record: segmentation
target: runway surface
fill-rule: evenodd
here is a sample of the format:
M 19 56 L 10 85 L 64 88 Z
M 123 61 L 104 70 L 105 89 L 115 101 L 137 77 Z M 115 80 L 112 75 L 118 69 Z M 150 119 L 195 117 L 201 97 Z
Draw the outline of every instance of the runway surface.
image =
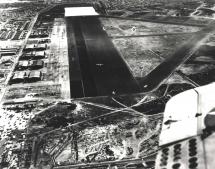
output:
M 202 30 L 195 34 L 189 40 L 183 44 L 176 50 L 174 54 L 165 60 L 153 70 L 145 77 L 141 80 L 140 79 L 139 83 L 142 88 L 141 92 L 149 92 L 156 89 L 161 84 L 169 77 L 170 77 L 173 72 L 175 72 L 178 67 L 189 59 L 199 48 L 209 37 L 215 33 L 215 22 L 213 22 L 205 28 L 202 29 Z
M 83 85 L 82 81 L 81 70 L 79 62 L 79 58 L 78 57 L 76 43 L 75 39 L 75 35 L 74 33 L 72 24 L 68 24 L 68 22 L 66 18 L 67 32 L 68 50 L 69 67 L 70 83 L 70 92 L 71 98 L 77 98 L 84 97 Z
M 111 41 L 108 37 L 106 33 L 101 26 L 101 24 L 97 16 L 89 16 L 87 17 L 72 17 L 66 18 L 67 22 L 67 25 L 72 25 L 72 29 L 70 30 L 67 29 L 68 37 L 72 38 L 71 34 L 73 34 L 73 38 L 75 38 L 75 45 L 72 50 L 76 50 L 76 57 L 71 55 L 68 57 L 73 58 L 73 62 L 79 64 L 81 73 L 78 79 L 82 82 L 83 86 L 83 97 L 104 96 L 106 95 L 119 94 L 135 93 L 140 91 L 140 89 L 137 82 L 130 71 L 127 65 L 116 49 Z M 71 85 L 71 96 L 76 97 L 72 92 L 77 89 L 72 89 Z M 73 78 L 71 73 L 70 79 L 75 79 Z M 71 47 L 71 41 L 69 45 Z M 69 82 L 72 84 L 72 81 Z

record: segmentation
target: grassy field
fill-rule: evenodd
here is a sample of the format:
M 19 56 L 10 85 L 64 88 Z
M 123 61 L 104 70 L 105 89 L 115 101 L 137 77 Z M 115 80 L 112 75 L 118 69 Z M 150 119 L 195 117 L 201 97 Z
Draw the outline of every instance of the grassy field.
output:
M 144 77 L 163 61 L 174 53 L 175 49 L 180 46 L 183 42 L 190 38 L 190 34 L 186 34 L 182 35 L 171 35 L 159 36 L 155 36 L 136 38 L 129 38 L 113 39 L 113 43 L 127 63 L 135 77 Z
M 110 37 L 111 36 L 130 36 L 135 35 L 133 36 L 143 35 L 147 35 L 175 33 L 187 33 L 196 32 L 200 30 L 202 28 L 190 26 L 177 25 L 169 24 L 156 23 L 139 21 L 125 20 L 114 18 L 102 18 L 101 16 L 100 20 L 103 26 L 103 27 Z

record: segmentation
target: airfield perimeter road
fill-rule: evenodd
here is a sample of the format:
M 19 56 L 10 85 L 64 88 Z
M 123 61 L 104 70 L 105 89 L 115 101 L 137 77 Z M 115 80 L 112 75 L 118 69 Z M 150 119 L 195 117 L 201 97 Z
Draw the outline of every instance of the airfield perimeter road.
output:
M 195 34 L 187 41 L 179 47 L 173 55 L 168 58 L 152 71 L 145 77 L 141 80 L 140 79 L 139 84 L 142 88 L 141 92 L 149 92 L 156 89 L 161 84 L 169 77 L 170 77 L 173 72 L 183 63 L 187 61 L 198 49 L 201 45 L 203 43 L 212 35 L 215 33 L 215 22 L 213 22 Z
M 76 65 L 76 70 L 81 70 L 80 77 L 73 78 L 70 74 L 71 94 L 72 98 L 77 96 L 72 92 L 77 90 L 72 87 L 73 79 L 76 79 L 74 83 L 77 83 L 77 79 L 79 79 L 79 84 L 83 84 L 84 97 L 101 96 L 110 95 L 114 93 L 119 94 L 141 92 L 137 82 L 130 71 L 127 65 L 116 49 L 106 33 L 103 29 L 99 20 L 97 16 L 89 16 L 85 17 L 66 17 L 67 29 L 67 37 L 75 37 L 75 46 L 69 39 L 69 47 L 74 46 L 72 50 L 78 51 L 72 53 L 78 56 L 69 56 L 70 61 L 70 65 Z M 78 67 L 79 64 L 80 69 Z

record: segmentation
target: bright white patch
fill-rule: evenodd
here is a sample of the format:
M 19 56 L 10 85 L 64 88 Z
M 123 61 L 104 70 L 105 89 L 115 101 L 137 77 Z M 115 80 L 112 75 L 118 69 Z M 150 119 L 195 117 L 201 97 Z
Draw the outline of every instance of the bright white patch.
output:
M 163 145 L 180 140 L 193 136 L 197 135 L 199 131 L 198 130 L 202 130 L 205 128 L 204 121 L 204 117 L 215 108 L 215 83 L 211 83 L 211 84 L 204 86 L 203 86 L 183 92 L 171 98 L 166 105 L 164 114 L 164 118 L 163 122 L 162 129 L 160 136 L 160 140 L 159 145 Z M 195 117 L 198 114 L 203 114 L 200 116 Z M 196 118 L 199 117 L 199 120 Z M 170 122 L 169 124 L 166 122 Z
M 93 7 L 68 7 L 66 8 L 65 9 L 65 15 L 66 17 L 73 16 L 94 16 L 99 15 L 95 10 Z

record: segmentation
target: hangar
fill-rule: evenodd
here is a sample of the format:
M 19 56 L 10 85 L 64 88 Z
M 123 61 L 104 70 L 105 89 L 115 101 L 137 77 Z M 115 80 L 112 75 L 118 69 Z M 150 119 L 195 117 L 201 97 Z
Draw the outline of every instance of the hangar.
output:
M 96 12 L 94 8 L 89 6 L 90 7 L 69 7 L 65 8 L 65 17 L 78 16 L 96 16 L 100 14 Z

